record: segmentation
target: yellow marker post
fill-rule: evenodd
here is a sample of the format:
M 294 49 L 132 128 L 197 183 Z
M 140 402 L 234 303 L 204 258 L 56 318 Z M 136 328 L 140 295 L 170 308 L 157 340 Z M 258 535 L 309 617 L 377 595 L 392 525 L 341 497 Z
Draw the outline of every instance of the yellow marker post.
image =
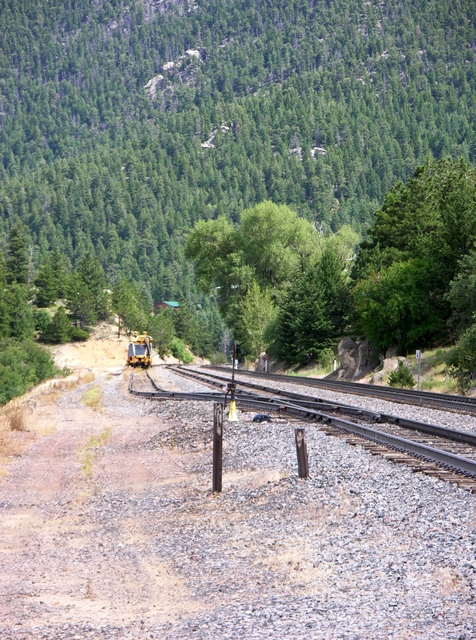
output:
M 234 400 L 230 400 L 229 412 L 228 417 L 228 422 L 237 422 L 238 420 L 237 412 L 236 407 L 236 401 L 233 399 Z

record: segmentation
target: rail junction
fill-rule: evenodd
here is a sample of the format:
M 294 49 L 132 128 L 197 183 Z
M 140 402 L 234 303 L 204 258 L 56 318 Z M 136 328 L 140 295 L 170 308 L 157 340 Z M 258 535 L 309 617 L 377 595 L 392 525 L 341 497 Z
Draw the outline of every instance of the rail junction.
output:
M 300 394 L 257 383 L 256 378 L 263 378 L 267 381 L 326 388 L 362 395 L 371 395 L 382 399 L 441 408 L 454 412 L 476 413 L 476 399 L 406 391 L 333 381 L 239 371 L 240 380 L 236 380 L 236 402 L 239 410 L 286 416 L 289 420 L 308 421 L 327 434 L 344 439 L 350 444 L 362 446 L 373 454 L 382 456 L 394 462 L 407 464 L 416 472 L 422 472 L 456 484 L 472 492 L 476 492 L 476 435 L 389 414 L 367 410 L 350 405 L 318 398 L 309 393 Z M 188 392 L 167 391 L 158 387 L 152 373 L 146 373 L 149 389 L 136 389 L 134 373 L 130 376 L 129 391 L 136 396 L 159 400 L 194 400 L 226 404 L 228 397 L 226 389 L 231 379 L 226 369 L 209 367 L 213 372 L 187 368 L 183 366 L 168 366 L 174 373 L 220 391 Z M 243 377 L 256 380 L 242 380 Z M 426 396 L 432 396 L 427 403 Z

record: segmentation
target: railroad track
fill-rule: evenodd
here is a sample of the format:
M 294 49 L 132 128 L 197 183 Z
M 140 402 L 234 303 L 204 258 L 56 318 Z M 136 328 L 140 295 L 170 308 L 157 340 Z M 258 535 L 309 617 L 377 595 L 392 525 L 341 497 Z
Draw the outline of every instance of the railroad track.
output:
M 260 373 L 240 370 L 236 374 L 261 379 L 308 386 L 332 390 L 343 393 L 373 397 L 388 400 L 395 402 L 420 406 L 436 407 L 461 413 L 469 413 L 476 414 L 476 398 L 430 392 L 400 389 L 389 387 L 382 387 L 375 385 L 328 379 L 307 378 L 300 376 L 292 376 L 281 374 Z M 203 368 L 224 372 L 230 371 L 230 368 L 208 365 Z
M 280 390 L 267 386 L 237 380 L 236 403 L 240 410 L 283 414 L 301 420 L 312 420 L 319 429 L 332 436 L 343 438 L 352 445 L 359 444 L 375 455 L 380 455 L 395 462 L 408 464 L 413 469 L 457 484 L 472 492 L 476 492 L 476 435 L 403 418 L 393 415 L 364 410 L 360 408 Z M 222 386 L 231 379 L 222 375 L 199 372 L 181 367 L 167 367 L 175 373 L 209 386 L 220 387 L 222 391 L 185 393 L 164 391 L 158 387 L 152 377 L 147 373 L 152 389 L 147 391 L 134 388 L 134 375 L 132 374 L 129 389 L 131 393 L 139 396 L 158 399 L 191 400 L 226 403 L 226 396 Z M 352 422 L 339 416 L 346 414 L 352 416 Z M 290 377 L 293 384 L 298 384 L 296 378 Z M 251 387 L 260 394 L 249 391 Z

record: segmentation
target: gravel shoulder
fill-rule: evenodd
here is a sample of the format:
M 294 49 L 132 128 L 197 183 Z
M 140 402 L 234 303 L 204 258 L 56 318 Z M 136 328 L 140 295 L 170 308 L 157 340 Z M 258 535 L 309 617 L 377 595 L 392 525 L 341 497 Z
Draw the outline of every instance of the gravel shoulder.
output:
M 62 394 L 42 409 L 40 396 L 36 410 L 49 411 L 56 430 L 32 442 L 0 482 L 1 521 L 0 638 L 62 638 L 259 639 L 264 638 L 369 639 L 476 639 L 476 497 L 440 480 L 417 474 L 307 426 L 311 479 L 297 479 L 293 423 L 278 419 L 260 425 L 252 422 L 252 414 L 241 414 L 238 424 L 225 423 L 223 494 L 211 494 L 211 439 L 212 407 L 209 403 L 144 401 L 127 395 L 128 374 L 98 369 L 94 381 Z M 164 388 L 192 390 L 204 388 L 156 367 L 153 374 Z M 93 409 L 83 404 L 86 390 L 99 387 L 103 405 Z

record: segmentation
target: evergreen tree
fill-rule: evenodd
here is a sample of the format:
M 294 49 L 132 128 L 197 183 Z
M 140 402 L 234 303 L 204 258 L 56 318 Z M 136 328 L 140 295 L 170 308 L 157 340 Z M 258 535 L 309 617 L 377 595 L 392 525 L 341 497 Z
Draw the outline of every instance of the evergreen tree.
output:
M 169 309 L 160 309 L 149 319 L 148 332 L 153 339 L 153 344 L 158 352 L 159 356 L 163 358 L 171 352 L 171 344 L 176 335 L 173 315 L 175 312 Z
M 464 331 L 453 350 L 449 353 L 448 363 L 451 374 L 458 382 L 458 388 L 464 395 L 473 384 L 476 379 L 476 324 L 474 324 Z
M 10 337 L 10 315 L 9 306 L 7 300 L 7 278 L 6 267 L 3 254 L 0 250 L 0 338 Z
M 29 265 L 28 240 L 23 225 L 19 223 L 11 228 L 8 239 L 7 257 L 6 266 L 6 276 L 8 284 L 15 283 L 22 285 L 27 285 L 29 281 Z
M 332 344 L 335 334 L 335 330 L 326 310 L 325 288 L 321 280 L 318 268 L 314 267 L 300 274 L 289 290 L 287 295 L 282 304 L 279 318 L 278 353 L 279 357 L 291 363 L 305 364 L 311 360 L 319 360 L 320 353 Z
M 68 277 L 68 268 L 64 257 L 56 247 L 51 254 L 50 259 L 51 268 L 55 278 L 55 286 L 57 298 L 62 298 L 65 296 L 67 279 Z
M 7 288 L 5 297 L 7 305 L 7 315 L 9 323 L 9 336 L 18 340 L 25 340 L 33 338 L 35 326 L 32 307 L 28 302 L 28 288 L 24 285 L 20 285 L 15 282 Z
M 72 336 L 72 328 L 70 320 L 68 318 L 64 307 L 60 306 L 57 310 L 53 317 L 47 332 L 44 336 L 47 340 L 56 343 L 64 343 L 69 341 Z
M 332 246 L 328 246 L 324 250 L 321 258 L 318 264 L 318 278 L 324 289 L 324 293 L 326 312 L 327 316 L 332 324 L 336 335 L 343 333 L 348 324 L 352 307 L 352 299 L 349 278 L 345 271 L 345 266 L 337 253 L 333 250 Z
M 460 280 L 456 277 L 451 294 L 451 283 L 461 266 L 463 257 L 470 252 L 476 241 L 476 171 L 463 160 L 446 159 L 439 161 L 430 160 L 417 169 L 407 185 L 397 184 L 385 198 L 384 206 L 376 214 L 376 221 L 359 255 L 354 275 L 358 281 L 355 290 L 355 303 L 357 314 L 356 329 L 363 331 L 382 351 L 392 344 L 397 344 L 403 354 L 409 349 L 445 341 L 449 339 L 448 323 L 451 313 L 449 301 L 453 303 L 456 313 L 458 306 L 458 293 L 461 289 Z M 468 323 L 468 313 L 463 321 Z
M 118 336 L 122 327 L 129 334 L 133 331 L 141 332 L 145 330 L 149 323 L 148 317 L 150 314 L 150 309 L 135 287 L 134 288 L 128 280 L 122 280 L 117 283 L 112 292 L 111 299 L 112 310 L 118 315 Z
M 7 271 L 6 264 L 3 252 L 0 249 L 0 286 L 2 290 L 6 287 L 7 283 Z
M 48 307 L 55 303 L 58 296 L 58 292 L 57 279 L 51 259 L 49 257 L 41 266 L 35 279 L 33 284 L 37 287 L 36 298 L 36 305 L 39 307 Z
M 97 317 L 94 303 L 94 299 L 79 273 L 76 271 L 69 276 L 66 292 L 66 304 L 69 311 L 71 319 L 82 329 L 86 329 L 97 321 Z
M 88 293 L 89 300 L 93 310 L 93 322 L 106 319 L 108 314 L 109 298 L 109 294 L 106 289 L 107 283 L 102 267 L 99 261 L 96 257 L 89 253 L 82 259 L 77 268 L 76 273 Z
M 469 328 L 473 324 L 476 312 L 476 250 L 473 250 L 461 260 L 459 267 L 459 272 L 450 284 L 449 289 L 445 297 L 451 306 L 452 311 L 449 321 L 453 334 L 459 335 Z

